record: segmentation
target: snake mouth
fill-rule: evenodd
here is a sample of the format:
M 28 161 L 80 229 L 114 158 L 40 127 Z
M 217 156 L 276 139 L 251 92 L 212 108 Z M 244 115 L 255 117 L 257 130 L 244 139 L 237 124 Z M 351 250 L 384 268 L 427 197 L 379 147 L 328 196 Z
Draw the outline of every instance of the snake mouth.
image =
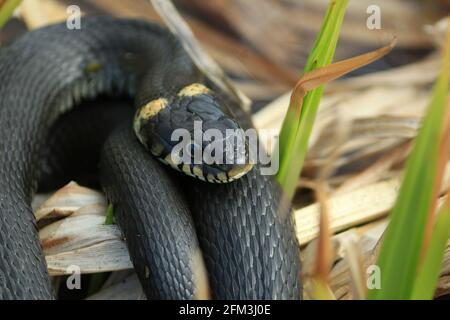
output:
M 230 183 L 239 179 L 245 175 L 253 169 L 253 164 L 244 164 L 242 165 L 233 165 L 231 169 L 227 170 L 210 165 L 197 166 L 197 170 L 198 174 L 201 170 L 202 174 L 200 175 L 194 175 L 190 174 L 184 170 L 182 171 L 188 174 L 203 181 L 206 181 L 210 183 L 223 184 Z M 196 166 L 194 166 L 194 174 L 195 170 Z
M 224 184 L 232 182 L 239 179 L 245 175 L 253 169 L 254 165 L 252 164 L 233 165 L 228 171 L 213 165 L 185 163 L 177 163 L 175 159 L 174 160 L 170 154 L 165 157 L 157 157 L 158 160 L 164 164 L 169 166 L 174 169 L 196 179 L 206 182 L 218 184 Z

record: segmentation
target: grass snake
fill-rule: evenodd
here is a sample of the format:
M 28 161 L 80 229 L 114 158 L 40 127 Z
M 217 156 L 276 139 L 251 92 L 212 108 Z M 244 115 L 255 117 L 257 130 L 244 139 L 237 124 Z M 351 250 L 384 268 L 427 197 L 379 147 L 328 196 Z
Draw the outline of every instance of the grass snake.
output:
M 149 22 L 108 17 L 87 17 L 82 19 L 82 30 L 68 30 L 65 24 L 56 24 L 29 32 L 0 51 L 0 299 L 54 299 L 31 207 L 31 200 L 43 175 L 42 164 L 47 142 L 52 139 L 52 129 L 65 114 L 86 101 L 96 101 L 102 98 L 131 97 L 136 110 L 134 118 L 125 117 L 104 143 L 99 161 L 101 185 L 114 209 L 115 218 L 124 235 L 131 257 L 147 298 L 154 299 L 193 299 L 196 295 L 195 271 L 192 262 L 193 254 L 200 248 L 204 259 L 213 299 L 301 299 L 300 267 L 299 254 L 288 206 L 281 204 L 282 192 L 272 176 L 262 176 L 256 164 L 252 171 L 249 165 L 209 164 L 187 165 L 172 163 L 168 157 L 175 144 L 169 138 L 174 129 L 183 128 L 192 132 L 195 121 L 202 121 L 204 126 L 222 131 L 242 128 L 231 114 L 235 115 L 244 128 L 249 126 L 248 117 L 228 103 L 212 90 L 175 37 L 165 29 Z M 183 175 L 167 169 L 159 160 L 187 174 Z M 205 149 L 204 145 L 188 145 L 192 149 Z M 65 125 L 66 133 L 75 130 Z M 235 157 L 247 156 L 240 151 Z

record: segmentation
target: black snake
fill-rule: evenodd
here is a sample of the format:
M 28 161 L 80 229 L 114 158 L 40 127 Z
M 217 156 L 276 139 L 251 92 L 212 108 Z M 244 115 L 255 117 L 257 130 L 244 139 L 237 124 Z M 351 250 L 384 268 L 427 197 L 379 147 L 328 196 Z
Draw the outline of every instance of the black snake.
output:
M 271 176 L 262 176 L 258 169 L 245 164 L 233 165 L 202 165 L 174 163 L 168 156 L 174 145 L 168 138 L 175 128 L 183 128 L 191 132 L 195 121 L 202 121 L 206 127 L 220 130 L 241 128 L 227 110 L 225 100 L 211 90 L 178 41 L 165 29 L 147 22 L 106 17 L 83 17 L 81 30 L 68 30 L 65 24 L 57 24 L 27 33 L 0 51 L 0 299 L 50 299 L 54 297 L 51 287 L 30 204 L 42 173 L 40 169 L 46 141 L 51 138 L 51 129 L 63 114 L 84 102 L 102 98 L 131 97 L 136 108 L 134 120 L 124 117 L 123 122 L 105 142 L 100 161 L 101 183 L 109 201 L 113 204 L 115 217 L 124 235 L 136 270 L 147 297 L 157 299 L 192 299 L 197 295 L 192 256 L 201 247 L 213 298 L 222 299 L 300 299 L 301 295 L 299 255 L 288 207 L 281 205 L 281 191 Z M 185 177 L 167 170 L 148 153 L 178 169 L 207 182 Z M 187 148 L 193 153 L 204 145 L 191 145 Z M 235 152 L 236 158 L 247 156 L 247 151 Z M 240 115 L 240 123 L 247 128 L 245 116 Z

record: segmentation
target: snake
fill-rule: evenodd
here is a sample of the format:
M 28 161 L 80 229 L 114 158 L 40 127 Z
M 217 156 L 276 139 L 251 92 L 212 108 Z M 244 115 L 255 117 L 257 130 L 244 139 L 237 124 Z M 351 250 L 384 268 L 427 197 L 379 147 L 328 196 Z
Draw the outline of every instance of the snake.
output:
M 199 297 L 199 265 L 203 265 L 210 296 L 215 299 L 301 299 L 300 262 L 290 206 L 283 201 L 283 191 L 272 176 L 263 175 L 258 164 L 248 164 L 248 145 L 243 134 L 245 127 L 252 127 L 247 114 L 232 104 L 198 69 L 177 38 L 165 28 L 148 21 L 101 16 L 82 17 L 80 29 L 69 29 L 64 22 L 27 32 L 0 50 L 0 299 L 55 299 L 55 293 L 52 288 L 31 205 L 44 171 L 42 167 L 49 141 L 54 140 L 55 128 L 66 115 L 76 111 L 83 104 L 97 105 L 103 99 L 113 100 L 127 97 L 132 116 L 124 116 L 104 138 L 98 158 L 100 183 L 114 211 L 114 218 L 121 230 L 143 290 L 148 299 L 194 299 Z M 171 138 L 175 132 L 195 133 L 197 122 L 203 123 L 201 134 L 212 128 L 223 135 L 218 145 L 227 146 L 229 129 L 236 133 L 234 138 L 242 142 L 241 147 L 226 148 L 236 161 L 230 164 L 214 161 L 191 162 L 198 151 L 204 152 L 212 143 L 185 143 L 180 150 L 185 156 L 174 156 L 174 149 L 181 144 Z M 62 131 L 76 133 L 77 124 L 68 122 Z M 100 117 L 94 119 L 90 112 L 85 112 L 85 119 L 92 122 L 107 121 Z M 114 108 L 105 107 L 103 113 L 113 112 Z

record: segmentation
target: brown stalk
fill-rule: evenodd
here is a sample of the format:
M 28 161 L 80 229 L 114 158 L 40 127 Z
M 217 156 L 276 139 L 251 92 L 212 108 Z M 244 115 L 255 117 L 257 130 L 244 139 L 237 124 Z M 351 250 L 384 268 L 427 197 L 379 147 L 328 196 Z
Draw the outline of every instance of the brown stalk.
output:
M 331 237 L 332 235 L 329 218 L 329 213 L 327 189 L 327 179 L 332 175 L 335 161 L 339 156 L 341 148 L 348 136 L 348 130 L 350 127 L 347 123 L 343 123 L 339 127 L 336 138 L 335 148 L 331 152 L 327 162 L 322 168 L 319 174 L 315 191 L 317 200 L 320 205 L 320 216 L 319 231 L 316 266 L 315 271 L 315 277 L 324 284 L 327 284 L 332 262 L 332 250 Z
M 301 109 L 304 97 L 305 97 L 308 91 L 315 89 L 329 82 L 339 78 L 353 71 L 371 63 L 381 58 L 387 54 L 393 49 L 397 42 L 398 41 L 394 38 L 388 45 L 371 52 L 325 66 L 306 73 L 299 79 L 293 91 L 291 98 L 290 106 L 296 108 L 296 116 L 299 117 L 301 113 Z

